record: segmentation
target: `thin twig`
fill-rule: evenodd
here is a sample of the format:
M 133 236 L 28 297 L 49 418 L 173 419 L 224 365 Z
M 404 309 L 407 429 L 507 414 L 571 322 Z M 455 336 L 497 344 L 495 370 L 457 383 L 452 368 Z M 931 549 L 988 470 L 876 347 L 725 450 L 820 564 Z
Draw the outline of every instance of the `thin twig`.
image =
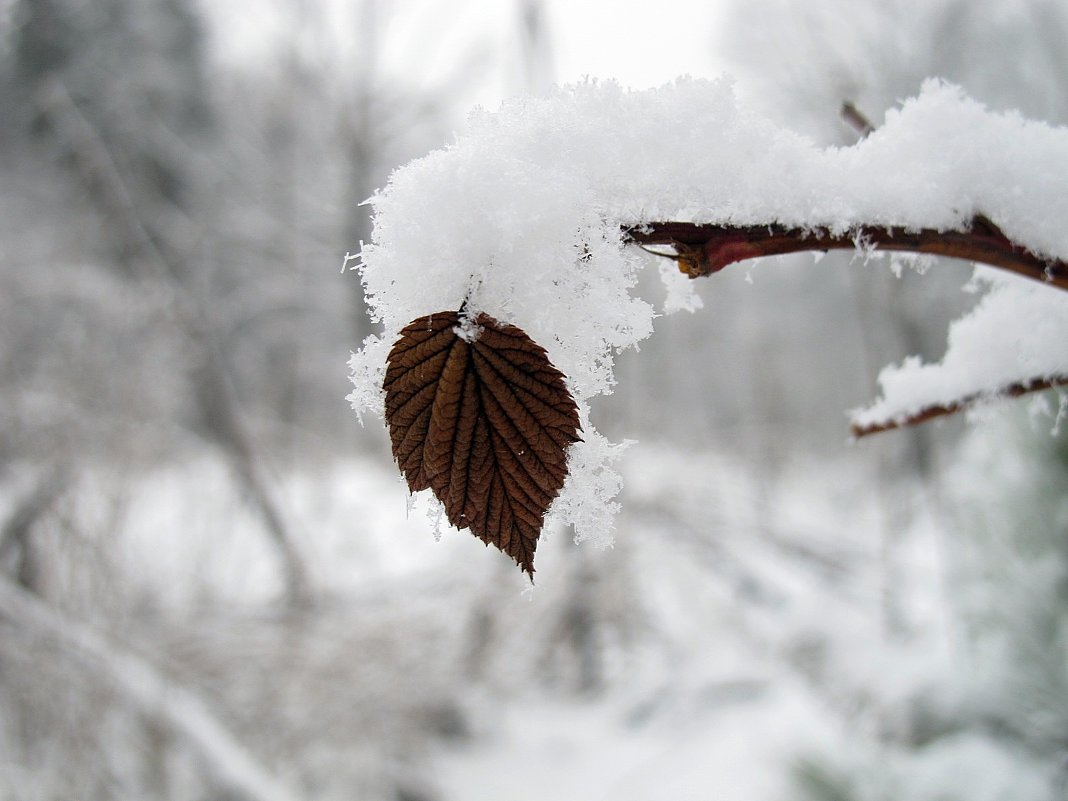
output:
M 858 134 L 862 139 L 867 137 L 875 131 L 875 127 L 872 125 L 867 116 L 860 112 L 852 102 L 847 100 L 843 102 L 840 111 L 842 117 Z
M 1068 376 L 1056 376 L 1045 378 L 1038 378 L 1013 383 L 996 391 L 976 393 L 947 404 L 937 404 L 926 407 L 917 412 L 890 420 L 866 425 L 850 425 L 851 433 L 855 438 L 859 438 L 895 429 L 921 424 L 940 417 L 955 414 L 984 402 L 999 399 L 1017 398 L 1027 394 L 1062 387 L 1068 387 Z

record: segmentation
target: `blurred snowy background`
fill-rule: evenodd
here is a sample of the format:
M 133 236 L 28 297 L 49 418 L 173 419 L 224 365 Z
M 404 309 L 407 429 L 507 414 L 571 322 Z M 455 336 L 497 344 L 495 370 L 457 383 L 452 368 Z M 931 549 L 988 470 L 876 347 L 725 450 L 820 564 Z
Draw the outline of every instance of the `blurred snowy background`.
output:
M 400 163 L 447 142 L 471 106 L 593 74 L 637 87 L 730 70 L 744 95 L 773 117 L 828 145 L 855 141 L 838 108 L 849 99 L 874 120 L 933 74 L 956 82 L 989 106 L 1068 123 L 1068 7 L 1060 0 L 724 0 L 720 3 L 565 0 L 267 0 L 0 0 L 0 799 L 392 800 L 1064 801 L 1068 792 L 1068 435 L 1056 425 L 1057 396 L 850 445 L 843 413 L 874 396 L 878 369 L 911 353 L 938 359 L 947 323 L 970 305 L 968 264 L 939 264 L 923 276 L 834 255 L 770 261 L 703 281 L 704 311 L 660 319 L 653 338 L 620 358 L 618 392 L 597 402 L 598 426 L 613 439 L 636 438 L 624 462 L 623 511 L 613 550 L 574 546 L 563 529 L 542 541 L 534 593 L 507 559 L 464 532 L 442 531 L 409 501 L 377 420 L 362 428 L 346 405 L 348 355 L 370 331 L 357 278 L 339 268 L 370 234 L 364 201 Z M 649 300 L 663 294 L 651 269 Z

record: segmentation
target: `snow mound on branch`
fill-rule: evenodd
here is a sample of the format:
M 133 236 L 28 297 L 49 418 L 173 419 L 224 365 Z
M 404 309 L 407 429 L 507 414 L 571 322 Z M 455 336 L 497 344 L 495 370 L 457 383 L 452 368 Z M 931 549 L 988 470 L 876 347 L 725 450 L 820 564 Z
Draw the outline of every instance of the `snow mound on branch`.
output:
M 962 230 L 978 212 L 992 220 L 1009 237 L 1042 256 L 1068 258 L 1068 196 L 1061 183 L 1068 172 L 1068 137 L 1064 130 L 989 111 L 954 87 L 934 80 L 887 118 L 884 126 L 851 148 L 821 148 L 742 106 L 728 78 L 710 82 L 685 79 L 654 90 L 628 91 L 615 84 L 591 82 L 556 90 L 547 97 L 513 99 L 495 113 L 477 111 L 453 144 L 396 170 L 387 187 L 374 198 L 374 242 L 363 247 L 360 271 L 372 315 L 383 328 L 351 359 L 354 409 L 381 414 L 385 358 L 401 327 L 423 315 L 462 307 L 518 326 L 542 346 L 565 376 L 585 422 L 591 397 L 613 390 L 613 353 L 636 344 L 652 332 L 654 308 L 633 294 L 637 271 L 646 262 L 636 248 L 623 246 L 620 227 L 667 220 L 748 225 L 772 223 L 848 233 L 863 225 Z M 619 481 L 611 465 L 613 452 L 586 423 L 584 441 L 573 446 L 571 462 L 599 476 L 596 492 L 585 481 L 569 481 L 555 507 L 567 523 L 580 523 L 575 535 L 608 545 L 611 525 L 605 521 L 606 495 Z M 671 281 L 672 308 L 696 308 Z M 597 521 L 594 531 L 581 520 Z
M 851 423 L 859 429 L 889 421 L 902 421 L 934 407 L 945 407 L 963 400 L 991 398 L 1024 380 L 1068 378 L 1068 296 L 1038 283 L 978 266 L 974 282 L 987 285 L 989 290 L 976 307 L 950 327 L 947 351 L 940 363 L 925 364 L 915 357 L 908 358 L 901 365 L 884 367 L 878 378 L 883 397 L 867 408 L 853 413 Z

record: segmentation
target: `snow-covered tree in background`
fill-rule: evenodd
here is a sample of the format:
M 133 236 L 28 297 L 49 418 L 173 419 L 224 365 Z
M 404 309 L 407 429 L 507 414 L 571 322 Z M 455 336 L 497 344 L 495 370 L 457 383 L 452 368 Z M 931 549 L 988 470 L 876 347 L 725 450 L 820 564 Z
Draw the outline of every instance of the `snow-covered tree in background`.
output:
M 1041 413 L 1039 426 L 1025 414 L 999 414 L 966 437 L 959 462 L 947 479 L 948 506 L 955 511 L 944 540 L 944 587 L 950 615 L 940 643 L 932 642 L 922 658 L 907 655 L 908 641 L 880 654 L 882 659 L 850 694 L 868 700 L 842 712 L 855 737 L 833 748 L 802 748 L 794 768 L 796 796 L 807 801 L 883 801 L 909 799 L 1059 801 L 1064 797 L 1068 683 L 1068 638 L 1065 589 L 1068 570 L 1065 521 L 1068 486 L 1064 430 L 1049 432 L 1047 414 Z M 866 658 L 843 650 L 830 670 L 845 670 Z M 866 717 L 881 722 L 862 738 L 857 723 Z

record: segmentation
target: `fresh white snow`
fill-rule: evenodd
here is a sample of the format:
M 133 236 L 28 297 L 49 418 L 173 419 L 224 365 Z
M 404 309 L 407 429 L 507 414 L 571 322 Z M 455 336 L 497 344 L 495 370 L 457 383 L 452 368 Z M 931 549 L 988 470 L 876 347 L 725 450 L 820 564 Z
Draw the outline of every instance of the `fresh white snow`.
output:
M 1018 382 L 1053 377 L 1068 377 L 1068 295 L 1029 280 L 980 266 L 974 280 L 990 288 L 975 308 L 950 327 L 946 355 L 939 363 L 926 364 L 916 357 L 910 357 L 900 364 L 885 367 L 878 378 L 883 395 L 877 402 L 852 414 L 852 422 L 859 427 L 910 416 L 930 407 L 945 406 L 966 398 L 989 396 Z

